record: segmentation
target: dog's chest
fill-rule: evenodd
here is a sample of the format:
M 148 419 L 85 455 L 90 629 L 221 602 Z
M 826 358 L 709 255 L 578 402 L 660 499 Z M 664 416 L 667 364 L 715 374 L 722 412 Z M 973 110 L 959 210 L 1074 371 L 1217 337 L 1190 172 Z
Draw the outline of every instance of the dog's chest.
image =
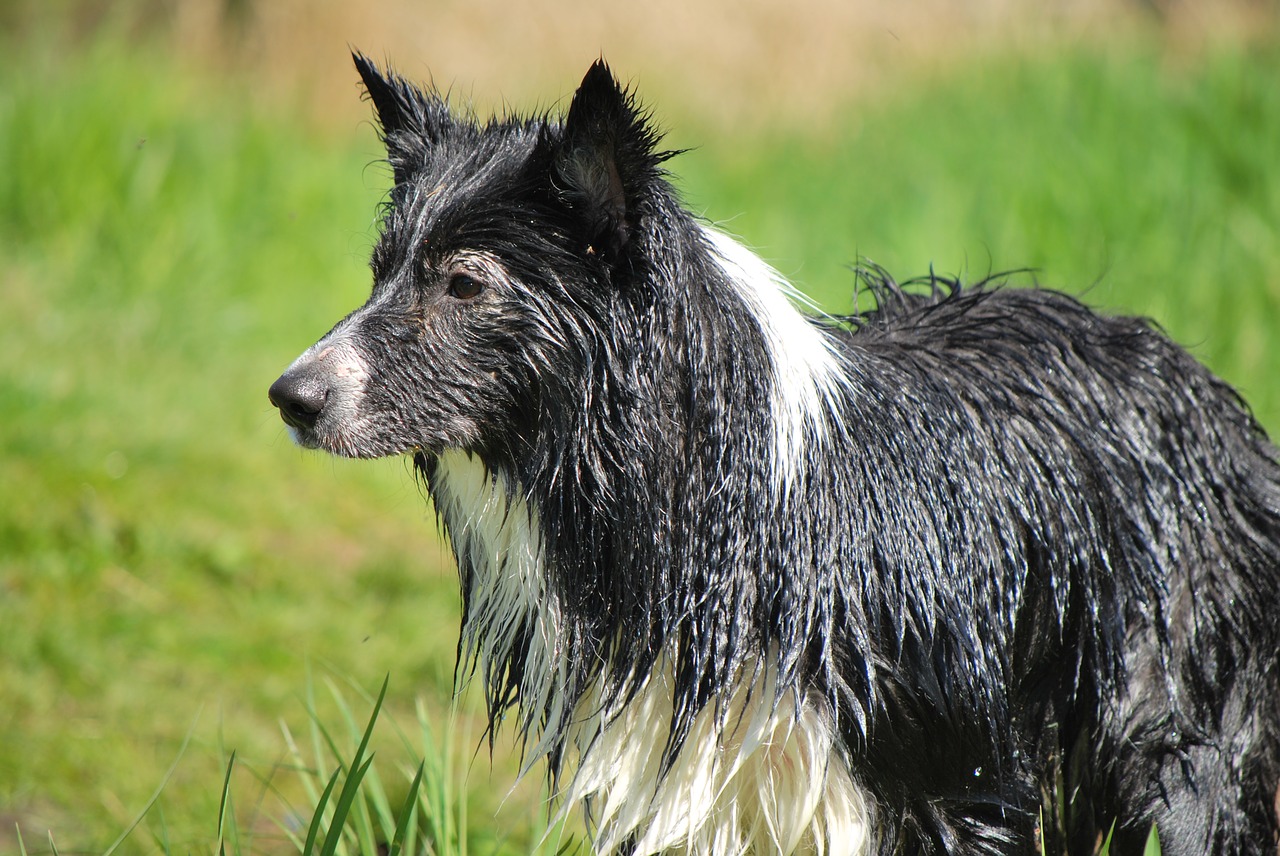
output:
M 870 838 L 869 803 L 848 769 L 826 700 L 786 691 L 778 698 L 771 664 L 723 688 L 719 706 L 709 706 L 696 716 L 688 739 L 670 767 L 663 766 L 666 730 L 673 716 L 672 667 L 668 657 L 650 673 L 628 703 L 611 705 L 596 687 L 568 699 L 570 668 L 562 643 L 565 620 L 550 585 L 537 508 L 474 457 L 453 450 L 439 457 L 431 482 L 437 509 L 446 523 L 459 564 L 467 612 L 462 630 L 462 656 L 474 659 L 480 675 L 520 657 L 519 702 L 523 713 L 548 710 L 547 723 L 568 722 L 566 727 L 533 729 L 526 755 L 533 759 L 558 748 L 576 763 L 559 798 L 565 811 L 584 805 L 595 830 L 595 851 L 608 854 L 633 841 L 636 853 L 819 852 L 853 854 L 865 852 Z

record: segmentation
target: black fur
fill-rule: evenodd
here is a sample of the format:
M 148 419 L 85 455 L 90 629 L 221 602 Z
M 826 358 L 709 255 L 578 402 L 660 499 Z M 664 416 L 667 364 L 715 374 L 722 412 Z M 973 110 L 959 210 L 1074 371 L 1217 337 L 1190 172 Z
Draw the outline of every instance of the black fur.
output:
M 1143 319 L 1101 317 L 1062 293 L 931 279 L 903 288 L 874 266 L 860 271 L 877 310 L 843 319 L 811 319 L 840 371 L 796 430 L 794 471 L 778 476 L 776 358 L 767 327 L 665 178 L 654 127 L 601 62 L 588 72 L 563 121 L 547 116 L 481 121 L 355 57 L 381 123 L 395 182 L 373 263 L 373 297 L 277 380 L 271 395 L 302 444 L 356 457 L 409 453 L 435 496 L 442 452 L 459 448 L 478 458 L 503 488 L 536 508 L 556 625 L 513 616 L 512 644 L 481 663 L 492 722 L 516 708 L 518 728 L 555 780 L 573 759 L 566 743 L 577 701 L 593 688 L 626 699 L 669 657 L 675 696 L 671 721 L 657 731 L 672 761 L 697 715 L 775 655 L 779 699 L 789 688 L 820 694 L 834 713 L 844 759 L 872 805 L 872 852 L 980 854 L 1045 852 L 1087 854 L 1115 823 L 1114 854 L 1135 853 L 1155 822 L 1167 855 L 1274 853 L 1280 759 L 1280 462 L 1238 395 Z M 548 632 L 563 673 L 552 694 L 569 704 L 529 703 L 550 676 L 527 674 L 529 645 Z M 482 570 L 459 550 L 464 597 Z M 475 656 L 487 640 L 467 637 L 462 656 Z

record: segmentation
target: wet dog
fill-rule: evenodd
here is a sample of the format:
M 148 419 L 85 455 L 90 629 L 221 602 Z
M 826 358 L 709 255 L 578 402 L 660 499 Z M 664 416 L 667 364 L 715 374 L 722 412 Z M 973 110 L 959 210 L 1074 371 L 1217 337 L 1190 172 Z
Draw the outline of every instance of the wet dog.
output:
M 1276 451 L 1234 391 L 1142 319 L 1102 317 L 1063 293 L 930 279 L 904 287 L 870 265 L 861 272 L 877 308 L 841 319 L 800 312 L 787 282 L 732 238 L 690 215 L 671 186 L 655 126 L 602 62 L 591 67 L 565 114 L 479 119 L 357 55 L 356 62 L 379 119 L 394 181 L 374 257 L 372 296 L 294 363 L 269 392 L 299 444 L 351 457 L 411 455 L 451 541 L 462 583 L 462 665 L 484 683 L 491 721 L 517 729 L 530 759 L 544 762 L 559 798 L 585 810 L 597 852 L 971 854 L 1090 851 L 1114 827 L 1113 853 L 1132 853 L 1156 825 L 1166 854 L 1255 854 L 1276 848 L 1275 792 L 1280 778 L 1280 474 Z

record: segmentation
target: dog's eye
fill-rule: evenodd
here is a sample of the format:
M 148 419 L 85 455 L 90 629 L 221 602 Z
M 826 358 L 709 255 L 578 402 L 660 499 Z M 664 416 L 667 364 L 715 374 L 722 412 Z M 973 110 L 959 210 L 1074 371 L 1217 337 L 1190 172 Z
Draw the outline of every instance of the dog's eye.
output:
M 483 282 L 465 273 L 455 273 L 450 277 L 448 285 L 448 292 L 451 297 L 461 300 L 470 300 L 482 293 L 485 287 Z

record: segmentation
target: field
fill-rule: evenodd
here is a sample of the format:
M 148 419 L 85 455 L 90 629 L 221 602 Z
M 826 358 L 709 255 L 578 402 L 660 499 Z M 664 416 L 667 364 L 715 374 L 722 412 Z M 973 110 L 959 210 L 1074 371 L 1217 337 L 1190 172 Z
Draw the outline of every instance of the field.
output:
M 157 41 L 116 31 L 76 39 L 0 33 L 0 556 L 0 852 L 46 852 L 103 852 L 142 815 L 120 852 L 209 852 L 215 846 L 229 756 L 236 845 L 244 852 L 296 852 L 285 832 L 310 822 L 315 776 L 332 772 L 316 722 L 350 752 L 385 676 L 390 688 L 375 738 L 376 766 L 394 799 L 405 792 L 419 753 L 442 763 L 463 832 L 444 851 L 528 853 L 544 816 L 536 774 L 508 796 L 516 765 L 500 734 L 493 773 L 470 698 L 451 704 L 458 607 L 454 573 L 432 517 L 403 461 L 350 463 L 293 449 L 264 392 L 281 368 L 365 296 L 376 209 L 388 185 L 371 124 L 324 119 L 307 98 L 264 98 L 252 77 L 180 60 Z M 854 308 L 853 261 L 866 256 L 904 277 L 934 270 L 973 277 L 1015 268 L 1108 310 L 1149 315 L 1243 392 L 1273 436 L 1280 432 L 1280 94 L 1280 39 L 1227 40 L 1179 51 L 1156 25 L 1104 44 L 1063 43 L 1050 50 L 1001 50 L 999 46 L 862 91 L 812 122 L 735 124 L 689 100 L 653 104 L 681 155 L 671 165 L 692 208 L 745 239 L 831 312 Z M 333 96 L 356 101 L 353 84 Z M 305 746 L 292 756 L 286 732 Z

